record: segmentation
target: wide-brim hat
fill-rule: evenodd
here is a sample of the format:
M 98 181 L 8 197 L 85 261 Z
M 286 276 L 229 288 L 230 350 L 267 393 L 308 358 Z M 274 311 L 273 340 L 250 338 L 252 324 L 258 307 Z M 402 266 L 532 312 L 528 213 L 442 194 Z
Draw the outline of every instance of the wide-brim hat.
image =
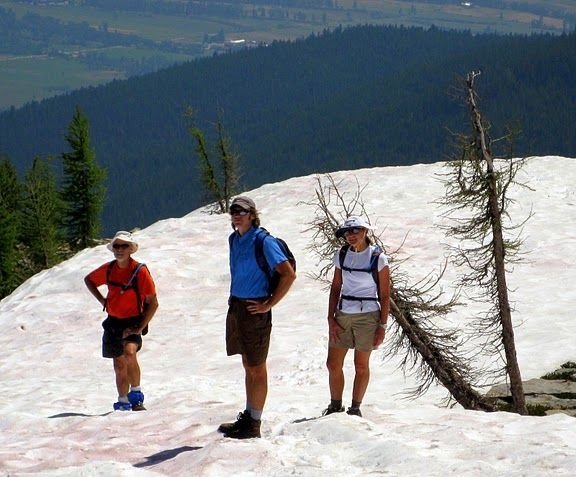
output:
M 370 230 L 374 229 L 366 220 L 360 217 L 356 216 L 352 216 L 347 218 L 343 223 L 339 225 L 335 233 L 336 237 L 339 238 L 343 237 L 346 232 L 353 229 L 358 228 L 362 228 Z
M 107 246 L 108 250 L 113 251 L 113 246 L 116 241 L 121 241 L 126 242 L 131 244 L 130 253 L 135 253 L 138 249 L 138 243 L 134 239 L 131 232 L 126 231 L 118 231 L 110 242 Z

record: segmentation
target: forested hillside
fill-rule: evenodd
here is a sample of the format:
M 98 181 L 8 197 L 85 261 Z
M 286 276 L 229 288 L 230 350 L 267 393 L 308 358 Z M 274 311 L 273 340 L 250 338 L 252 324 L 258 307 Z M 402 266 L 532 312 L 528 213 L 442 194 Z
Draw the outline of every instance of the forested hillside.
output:
M 473 70 L 483 72 L 478 82 L 481 106 L 493 125 L 491 132 L 493 139 L 505 133 L 505 127 L 520 124 L 521 131 L 515 155 L 576 155 L 576 138 L 572 129 L 576 121 L 576 35 L 504 36 L 414 28 L 363 26 L 331 31 L 293 42 L 275 42 L 271 45 L 194 61 L 137 78 L 86 89 L 0 113 L 0 151 L 9 156 L 22 174 L 36 155 L 58 155 L 66 150 L 64 133 L 78 104 L 89 118 L 92 142 L 98 162 L 108 169 L 108 196 L 103 219 L 105 232 L 149 224 L 161 218 L 179 216 L 204 203 L 196 169 L 195 145 L 188 132 L 184 112 L 189 105 L 196 111 L 197 124 L 208 133 L 213 132 L 213 123 L 220 118 L 239 156 L 244 187 L 251 187 L 297 175 L 369 166 L 439 161 L 445 159 L 451 131 L 468 132 L 468 115 L 457 93 L 458 78 Z

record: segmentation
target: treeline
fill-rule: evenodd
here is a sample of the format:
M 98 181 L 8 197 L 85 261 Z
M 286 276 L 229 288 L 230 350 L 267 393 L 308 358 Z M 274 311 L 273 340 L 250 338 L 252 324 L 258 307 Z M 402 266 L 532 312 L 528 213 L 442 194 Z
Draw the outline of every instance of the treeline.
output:
M 148 225 L 160 219 L 180 216 L 206 203 L 199 182 L 194 146 L 184 114 L 188 107 L 194 108 L 196 124 L 209 133 L 220 119 L 239 158 L 240 183 L 245 189 L 299 175 L 365 167 L 437 162 L 445 159 L 453 131 L 458 131 L 467 118 L 465 107 L 454 99 L 454 88 L 467 71 L 482 71 L 479 94 L 491 99 L 483 105 L 493 124 L 489 131 L 494 139 L 506 135 L 508 126 L 521 128 L 514 152 L 516 156 L 556 154 L 571 157 L 576 156 L 576 135 L 572 132 L 576 119 L 576 35 L 504 36 L 417 28 L 361 26 L 330 31 L 292 42 L 275 42 L 271 45 L 197 60 L 136 78 L 85 89 L 0 113 L 0 147 L 22 174 L 36 155 L 54 154 L 63 149 L 63 131 L 76 105 L 80 105 L 91 121 L 93 143 L 100 162 L 109 172 L 107 183 L 108 194 L 103 213 L 104 232 Z M 138 206 L 116 209 L 113 204 L 124 203 L 128 197 Z
M 537 2 L 533 2 L 506 0 L 474 0 L 467 2 L 460 2 L 461 6 L 465 3 L 469 4 L 466 8 L 475 8 L 479 7 L 496 9 L 502 12 L 524 12 L 543 17 L 559 18 L 563 20 L 564 28 L 566 32 L 573 30 L 576 23 L 576 14 L 570 12 L 561 6 L 558 6 L 545 1 Z M 440 4 L 441 5 L 445 4 L 454 5 L 454 0 L 418 0 L 422 3 Z M 542 23 L 536 20 L 532 22 L 534 27 L 543 27 Z M 399 0 L 413 6 L 414 2 L 411 0 Z
M 326 23 L 326 15 L 318 17 L 311 9 L 325 10 L 332 9 L 345 10 L 332 0 L 258 0 L 249 2 L 245 0 L 213 1 L 189 1 L 175 2 L 168 0 L 147 1 L 137 0 L 118 1 L 112 0 L 86 0 L 85 5 L 99 8 L 103 10 L 136 12 L 141 14 L 164 15 L 184 17 L 205 17 L 231 19 L 249 18 L 285 21 L 292 21 L 300 23 Z
M 56 18 L 28 12 L 18 19 L 13 11 L 0 6 L 0 53 L 15 55 L 28 54 L 44 54 L 54 57 L 72 58 L 94 67 L 118 68 L 130 75 L 153 71 L 159 67 L 167 66 L 168 59 L 162 59 L 160 53 L 186 54 L 198 56 L 202 53 L 200 45 L 185 44 L 169 41 L 156 42 L 133 34 L 126 34 L 109 31 L 107 23 L 102 23 L 96 29 L 86 22 L 64 22 Z M 107 48 L 113 46 L 129 47 L 158 52 L 154 58 L 135 59 L 131 58 L 111 58 L 94 50 L 100 48 Z
M 103 46 L 121 45 L 125 46 L 134 45 L 150 46 L 151 41 L 132 35 L 109 32 L 103 24 L 100 29 L 93 28 L 86 22 L 63 22 L 55 18 L 28 12 L 18 19 L 12 10 L 0 7 L 0 53 L 13 54 L 42 54 L 57 50 L 57 45 L 64 46 L 80 46 L 97 44 Z
M 242 0 L 212 1 L 208 2 L 195 0 L 176 2 L 168 0 L 158 0 L 154 1 L 144 0 L 85 0 L 83 4 L 107 10 L 120 10 L 170 15 L 209 15 L 221 17 L 242 17 L 260 10 L 254 10 L 251 5 L 259 5 L 274 6 L 286 8 L 335 8 L 337 2 L 330 0 L 258 0 L 252 1 Z
M 23 180 L 19 179 L 15 168 L 9 158 L 0 155 L 0 299 L 4 298 L 26 279 L 44 269 L 50 268 L 74 253 L 95 243 L 100 233 L 100 217 L 105 191 L 103 182 L 106 172 L 96 164 L 95 154 L 90 144 L 89 124 L 87 117 L 77 107 L 65 137 L 70 149 L 60 155 L 63 177 L 63 181 L 57 181 L 54 166 L 57 161 L 52 157 L 35 157 Z
M 309 10 L 370 10 L 365 6 L 354 3 L 351 7 L 344 7 L 336 0 L 225 0 L 207 1 L 195 0 L 183 1 L 161 0 L 83 0 L 81 5 L 109 11 L 124 11 L 152 15 L 156 14 L 181 17 L 196 16 L 201 16 L 233 19 L 250 17 L 255 18 L 290 20 L 301 22 L 312 22 L 316 23 L 320 20 Z M 576 15 L 561 6 L 555 5 L 545 1 L 533 2 L 502 0 L 476 0 L 472 2 L 454 2 L 454 0 L 420 0 L 416 4 L 411 0 L 400 0 L 410 5 L 410 10 L 415 13 L 419 3 L 444 4 L 452 5 L 460 3 L 460 7 L 469 8 L 483 7 L 504 11 L 524 12 L 543 17 L 547 16 L 563 19 L 566 31 L 573 29 L 576 22 Z M 383 14 L 374 9 L 373 15 L 377 17 Z M 19 3 L 31 3 L 24 0 Z M 39 1 L 33 3 L 50 3 Z
M 125 77 L 140 75 L 174 65 L 173 54 L 183 54 L 195 57 L 204 55 L 201 44 L 187 44 L 169 41 L 156 42 L 133 34 L 123 34 L 109 31 L 106 22 L 94 28 L 86 22 L 63 22 L 55 18 L 29 13 L 18 19 L 12 11 L 0 7 L 0 53 L 15 55 L 46 55 L 53 58 L 62 58 L 84 64 L 91 70 L 113 70 L 122 72 Z M 108 48 L 117 46 L 142 49 L 150 54 L 137 57 L 127 55 L 109 54 Z
M 575 16 L 566 11 L 566 9 L 549 2 L 532 2 L 508 0 L 476 0 L 471 3 L 475 6 L 498 9 L 503 11 L 510 10 L 520 12 L 526 12 L 541 16 L 546 16 L 564 18 L 574 23 Z

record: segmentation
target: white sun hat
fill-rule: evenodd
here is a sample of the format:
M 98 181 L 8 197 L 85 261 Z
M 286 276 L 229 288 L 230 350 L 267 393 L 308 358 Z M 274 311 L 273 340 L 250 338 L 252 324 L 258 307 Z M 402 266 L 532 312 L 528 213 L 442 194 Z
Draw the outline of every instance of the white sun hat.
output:
M 355 228 L 362 228 L 370 230 L 374 229 L 366 220 L 361 217 L 356 216 L 352 216 L 348 218 L 341 224 L 339 226 L 335 233 L 337 238 L 340 238 L 348 231 Z
M 113 246 L 116 241 L 120 240 L 131 244 L 130 253 L 135 253 L 138 249 L 138 243 L 134 239 L 131 232 L 125 231 L 117 231 L 114 237 L 111 241 L 107 246 L 108 250 L 113 251 Z

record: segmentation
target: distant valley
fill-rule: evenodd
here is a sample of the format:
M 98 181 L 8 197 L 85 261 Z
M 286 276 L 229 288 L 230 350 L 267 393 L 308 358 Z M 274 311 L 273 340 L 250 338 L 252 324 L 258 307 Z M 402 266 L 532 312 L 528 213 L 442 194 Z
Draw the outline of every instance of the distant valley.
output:
M 576 138 L 572 132 L 576 119 L 576 34 L 539 33 L 535 35 L 505 35 L 427 27 L 364 25 L 330 29 L 295 41 L 273 41 L 225 53 L 200 57 L 149 73 L 77 89 L 0 113 L 0 154 L 12 161 L 23 176 L 36 156 L 58 158 L 66 149 L 64 135 L 77 104 L 90 120 L 91 138 L 98 162 L 108 170 L 107 198 L 102 219 L 106 235 L 119 228 L 143 227 L 163 218 L 183 215 L 208 201 L 198 180 L 198 163 L 185 112 L 191 106 L 197 123 L 213 141 L 215 123 L 220 119 L 240 160 L 241 187 L 248 188 L 298 175 L 385 165 L 404 165 L 443 161 L 451 152 L 452 133 L 467 133 L 469 121 L 459 90 L 463 76 L 472 70 L 483 72 L 478 82 L 481 108 L 491 123 L 490 133 L 496 140 L 515 127 L 519 134 L 513 150 L 514 155 L 576 155 Z M 94 42 L 117 31 L 104 23 L 92 33 Z M 117 10 L 117 18 L 158 19 L 155 13 L 137 15 Z M 449 11 L 448 2 L 428 2 L 426 8 Z M 165 37 L 167 27 L 160 22 L 155 30 L 156 42 Z M 457 7 L 457 12 L 484 12 L 486 7 Z M 412 2 L 396 2 L 393 6 L 405 13 Z M 0 2 L 1 6 L 23 6 L 22 2 Z M 61 43 L 75 38 L 68 30 Z M 145 43 L 150 40 L 137 35 L 133 40 Z M 545 2 L 553 10 L 561 2 Z M 182 39 L 181 50 L 193 46 Z M 499 153 L 507 152 L 502 143 L 497 143 Z M 21 56 L 43 54 L 40 49 Z M 503 19 L 514 11 L 504 8 Z M 137 205 L 119 208 L 128 201 Z M 547 23 L 550 16 L 542 16 L 541 23 Z
M 576 23 L 576 2 L 561 0 L 546 0 L 526 2 L 507 0 L 481 0 L 469 2 L 447 1 L 357 0 L 310 0 L 306 2 L 294 0 L 266 0 L 249 3 L 230 1 L 190 2 L 176 2 L 165 0 L 134 1 L 118 0 L 94 0 L 57 2 L 37 0 L 31 1 L 0 0 L 0 84 L 3 94 L 0 98 L 0 110 L 70 92 L 83 87 L 105 84 L 114 79 L 124 79 L 154 71 L 174 64 L 282 40 L 296 40 L 334 28 L 371 24 L 429 28 L 433 25 L 442 29 L 453 29 L 475 33 L 526 34 L 539 33 L 560 34 L 572 31 Z

